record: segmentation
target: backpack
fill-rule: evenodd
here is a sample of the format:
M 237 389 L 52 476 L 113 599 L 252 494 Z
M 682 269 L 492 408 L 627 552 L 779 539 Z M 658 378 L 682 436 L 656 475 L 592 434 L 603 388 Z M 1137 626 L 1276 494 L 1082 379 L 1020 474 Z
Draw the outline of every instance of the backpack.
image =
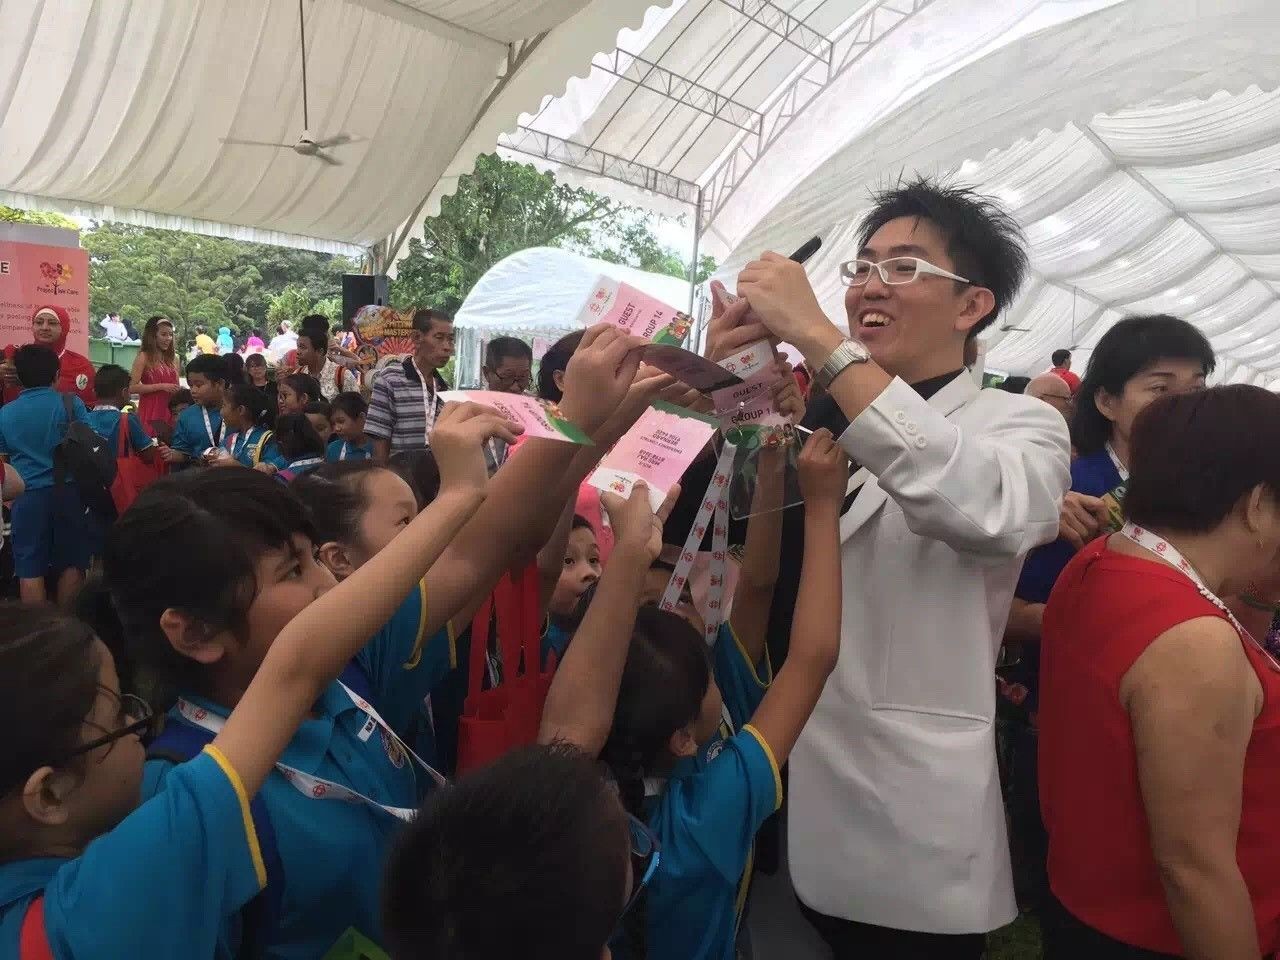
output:
M 267 877 L 267 885 L 241 909 L 241 939 L 237 960 L 248 960 L 265 955 L 267 946 L 271 943 L 281 915 L 285 882 L 283 866 L 274 829 L 261 788 L 250 800 L 250 810 Z M 214 738 L 212 732 L 179 720 L 167 719 L 162 731 L 149 745 L 146 755 L 147 760 L 160 759 L 175 763 L 187 762 L 199 755 Z M 344 670 L 339 679 L 361 698 L 369 699 L 372 695 L 371 684 L 363 669 L 353 661 Z M 44 960 L 39 954 L 29 957 L 24 953 L 19 960 Z
M 63 438 L 53 451 L 54 479 L 55 486 L 61 485 L 69 475 L 77 488 L 85 506 L 100 515 L 113 520 L 116 516 L 116 507 L 110 491 L 117 474 L 116 451 L 85 422 L 75 420 L 73 403 L 70 395 L 63 393 L 62 399 L 68 422 Z

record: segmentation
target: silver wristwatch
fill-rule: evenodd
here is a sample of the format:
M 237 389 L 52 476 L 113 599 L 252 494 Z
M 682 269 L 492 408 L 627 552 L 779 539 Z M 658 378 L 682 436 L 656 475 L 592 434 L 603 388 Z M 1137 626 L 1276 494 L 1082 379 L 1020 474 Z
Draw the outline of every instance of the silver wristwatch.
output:
M 852 364 L 864 363 L 870 361 L 870 356 L 863 344 L 851 339 L 846 339 L 832 352 L 824 363 L 816 372 L 815 379 L 818 384 L 823 390 L 827 390 L 836 377 Z

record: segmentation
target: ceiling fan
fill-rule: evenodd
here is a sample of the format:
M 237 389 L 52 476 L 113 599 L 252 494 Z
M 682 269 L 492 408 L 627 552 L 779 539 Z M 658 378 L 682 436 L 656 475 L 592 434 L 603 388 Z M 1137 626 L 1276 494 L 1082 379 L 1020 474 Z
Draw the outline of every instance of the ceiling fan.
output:
M 303 0 L 298 2 L 301 45 L 302 91 L 302 100 L 304 119 L 304 131 L 295 143 L 278 143 L 230 138 L 221 138 L 223 144 L 259 146 L 291 149 L 299 155 L 315 158 L 328 165 L 341 165 L 341 161 L 325 152 L 330 148 L 351 143 L 356 139 L 344 132 L 321 138 L 316 138 L 311 135 L 309 128 L 308 92 L 307 81 L 305 28 Z

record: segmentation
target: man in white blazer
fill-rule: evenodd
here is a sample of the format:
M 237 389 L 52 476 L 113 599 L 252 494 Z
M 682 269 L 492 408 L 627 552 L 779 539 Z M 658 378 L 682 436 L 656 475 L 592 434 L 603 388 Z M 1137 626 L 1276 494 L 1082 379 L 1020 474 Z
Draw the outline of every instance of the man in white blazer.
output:
M 719 349 L 731 350 L 767 332 L 798 347 L 829 396 L 827 411 L 812 410 L 806 422 L 833 427 L 855 467 L 841 525 L 844 590 L 840 660 L 790 760 L 789 866 L 805 914 L 832 947 L 836 959 L 977 960 L 985 951 L 985 934 L 1016 916 L 994 746 L 995 663 L 1020 566 L 1027 551 L 1058 536 L 1059 506 L 1069 483 L 1069 439 L 1064 419 L 1034 398 L 979 388 L 963 370 L 966 342 L 997 317 L 1015 295 L 1027 265 L 1019 229 L 1000 207 L 965 190 L 916 181 L 881 194 L 859 233 L 860 246 L 843 266 L 849 338 L 822 313 L 802 266 L 769 252 L 740 272 L 737 291 L 745 298 L 714 322 Z

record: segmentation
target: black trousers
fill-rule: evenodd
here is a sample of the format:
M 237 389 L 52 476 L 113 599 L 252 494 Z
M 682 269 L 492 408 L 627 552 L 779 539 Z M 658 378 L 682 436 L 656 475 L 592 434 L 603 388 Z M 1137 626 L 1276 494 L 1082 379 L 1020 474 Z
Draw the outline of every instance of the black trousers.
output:
M 832 950 L 834 960 L 981 960 L 986 948 L 985 934 L 948 935 L 899 930 L 828 916 L 813 910 L 797 899 L 801 912 Z
M 1041 910 L 1042 935 L 1044 947 L 1043 960 L 1077 960 L 1082 957 L 1091 960 L 1180 960 L 1177 956 L 1136 947 L 1116 940 L 1087 925 L 1070 913 L 1050 892 L 1046 897 Z

